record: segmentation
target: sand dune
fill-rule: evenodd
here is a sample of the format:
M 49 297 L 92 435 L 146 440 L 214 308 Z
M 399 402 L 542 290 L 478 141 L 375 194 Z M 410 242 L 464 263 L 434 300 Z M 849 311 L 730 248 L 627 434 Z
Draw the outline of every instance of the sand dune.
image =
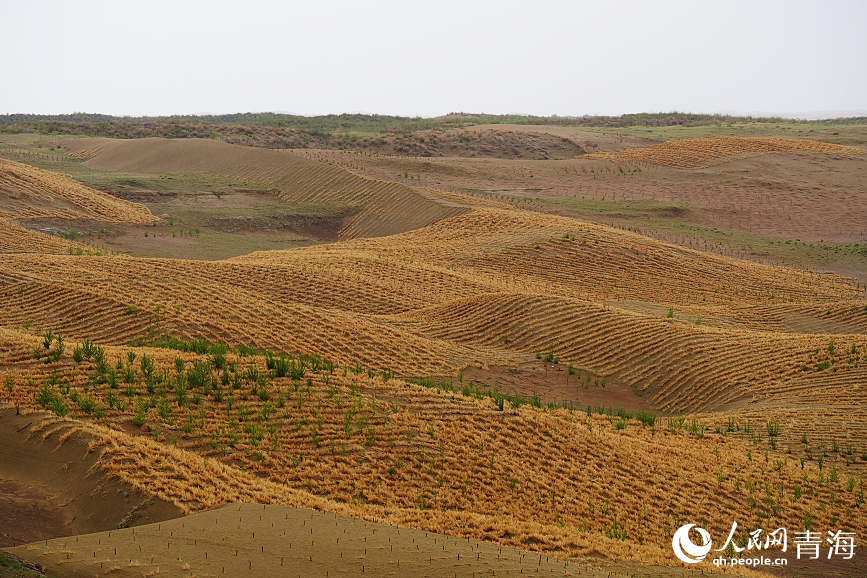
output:
M 750 155 L 757 155 L 773 153 L 809 152 L 831 155 L 863 156 L 867 151 L 856 147 L 799 139 L 775 138 L 759 138 L 718 136 L 706 138 L 680 140 L 658 144 L 648 147 L 632 148 L 614 152 L 597 153 L 586 157 L 606 160 L 644 162 L 678 168 L 694 168 L 719 162 L 723 162 Z
M 0 159 L 0 219 L 42 218 L 49 217 L 66 219 L 87 218 L 99 221 L 112 222 L 150 223 L 155 219 L 146 207 L 139 204 L 119 199 L 84 186 L 68 176 L 56 174 L 13 161 Z
M 283 152 L 225 144 L 221 142 L 197 139 L 172 140 L 166 139 L 141 139 L 129 141 L 99 140 L 78 143 L 86 151 L 96 151 L 87 165 L 97 169 L 128 173 L 193 173 L 215 175 L 242 182 L 264 183 L 279 189 L 281 198 L 294 202 L 304 202 L 353 207 L 358 211 L 340 233 L 340 238 L 383 236 L 416 229 L 445 218 L 462 213 L 467 209 L 452 201 L 428 191 L 397 184 L 363 178 L 336 167 Z
M 9 247 L 0 261 L 0 356 L 5 404 L 19 403 L 27 413 L 53 408 L 94 440 L 100 471 L 188 513 L 238 501 L 310 508 L 508 546 L 531 548 L 565 557 L 596 553 L 671 565 L 671 530 L 684 521 L 700 521 L 717 535 L 730 528 L 730 519 L 705 520 L 710 509 L 726 512 L 748 525 L 864 527 L 862 449 L 867 443 L 865 380 L 867 352 L 867 307 L 861 287 L 845 277 L 762 265 L 680 247 L 624 230 L 439 192 L 365 179 L 333 166 L 282 152 L 244 149 L 206 141 L 153 141 L 92 142 L 91 166 L 126 172 L 194 172 L 275 185 L 287 200 L 353 204 L 359 211 L 336 243 L 283 251 L 263 251 L 219 262 L 60 253 L 48 242 L 45 254 L 24 251 L 34 234 L 14 227 L 0 230 Z M 595 388 L 604 401 L 606 379 L 666 419 L 597 407 L 561 408 L 486 392 L 498 384 L 465 382 L 462 369 L 522 366 L 546 378 L 569 380 L 568 363 L 579 371 L 562 391 Z M 250 350 L 195 352 L 129 345 L 167 335 L 326 358 L 293 377 Z M 131 573 L 130 534 L 124 533 L 116 554 L 97 548 L 65 552 L 56 542 L 41 551 L 47 561 L 94 570 L 93 559 Z M 70 357 L 86 338 L 104 347 L 104 359 Z M 217 567 L 194 556 L 197 538 L 183 534 L 190 569 Z M 48 332 L 64 334 L 67 346 L 54 361 Z M 41 428 L 72 427 L 58 417 Z M 406 380 L 431 377 L 424 388 Z M 254 563 L 277 564 L 269 553 Z M 244 540 L 243 549 L 268 546 Z M 160 528 L 147 539 L 165 539 Z

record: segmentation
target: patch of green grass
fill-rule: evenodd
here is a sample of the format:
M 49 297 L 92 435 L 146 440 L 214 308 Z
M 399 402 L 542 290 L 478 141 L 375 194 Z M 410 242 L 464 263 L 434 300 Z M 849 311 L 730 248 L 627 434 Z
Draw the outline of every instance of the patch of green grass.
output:
M 2 576 L 29 578 L 34 577 L 43 577 L 44 575 L 33 571 L 25 567 L 15 559 L 1 551 L 0 552 L 0 570 L 3 570 Z
M 665 141 L 672 141 L 719 136 L 732 136 L 758 138 L 798 138 L 851 146 L 864 146 L 867 142 L 867 124 L 857 123 L 800 122 L 793 120 L 780 120 L 780 122 L 761 122 L 741 121 L 717 123 L 685 123 L 681 125 L 657 126 L 603 127 L 582 127 L 578 130 L 617 135 L 621 135 Z
M 572 213 L 577 213 L 590 219 L 594 218 L 598 219 L 603 218 L 610 223 L 612 217 L 632 220 L 647 225 L 662 225 L 667 219 L 684 217 L 688 212 L 690 207 L 684 203 L 654 199 L 610 200 L 570 197 L 549 197 L 535 199 L 535 201 L 545 207 Z
M 122 192 L 170 192 L 185 193 L 206 191 L 221 194 L 242 190 L 251 190 L 255 191 L 266 190 L 271 187 L 258 183 L 243 181 L 236 181 L 217 176 L 193 174 L 170 174 L 148 175 L 106 173 L 91 169 L 87 169 L 73 175 L 76 179 L 89 186 L 112 189 Z

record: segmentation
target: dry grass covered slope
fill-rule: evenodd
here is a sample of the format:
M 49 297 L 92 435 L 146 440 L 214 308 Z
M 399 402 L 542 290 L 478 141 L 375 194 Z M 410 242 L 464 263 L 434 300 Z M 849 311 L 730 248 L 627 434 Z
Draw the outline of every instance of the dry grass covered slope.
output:
M 819 302 L 830 308 L 857 298 L 860 292 L 840 278 L 748 263 L 674 247 L 630 233 L 566 219 L 507 210 L 480 208 L 415 232 L 378 239 L 360 239 L 332 245 L 282 252 L 266 252 L 217 263 L 121 257 L 55 257 L 11 253 L 0 266 L 4 285 L 2 323 L 14 327 L 26 322 L 75 336 L 119 345 L 152 332 L 177 334 L 323 355 L 342 363 L 360 362 L 371 367 L 391 367 L 403 375 L 450 374 L 466 364 L 502 364 L 553 345 L 563 357 L 598 366 L 591 353 L 593 318 L 603 315 L 602 328 L 623 325 L 627 343 L 644 337 L 626 328 L 648 323 L 667 339 L 692 339 L 694 333 L 739 342 L 785 340 L 799 361 L 820 337 L 806 337 L 806 345 L 796 347 L 801 335 L 769 335 L 754 318 L 759 310 L 772 319 L 773 305 L 785 311 L 808 311 Z M 704 319 L 701 325 L 598 304 L 615 299 L 655 303 Z M 663 343 L 657 345 L 667 359 L 684 353 Z M 709 353 L 688 356 L 716 363 L 729 363 Z M 671 281 L 661 287 L 654 281 L 662 270 Z M 516 306 L 524 309 L 519 317 L 509 312 Z M 864 327 L 856 315 L 852 326 Z
M 98 221 L 148 224 L 155 220 L 147 208 L 139 204 L 119 199 L 84 186 L 68 176 L 56 174 L 13 161 L 0 158 L 0 220 L 47 217 L 68 219 L 87 218 Z
M 278 152 L 237 150 L 229 145 L 146 140 L 105 146 L 89 161 L 125 171 L 209 171 L 241 181 L 272 182 L 286 194 L 314 202 L 357 203 L 364 218 L 339 243 L 284 251 L 259 252 L 220 262 L 135 258 L 119 255 L 57 255 L 7 251 L 0 262 L 0 363 L 7 402 L 79 417 L 100 445 L 102 467 L 124 481 L 190 512 L 236 500 L 310 507 L 567 555 L 592 551 L 669 564 L 671 531 L 680 523 L 697 522 L 717 536 L 730 528 L 731 520 L 707 519 L 709 511 L 725 511 L 745 525 L 864 527 L 863 472 L 867 454 L 864 375 L 867 356 L 867 308 L 861 287 L 839 276 L 761 265 L 688 249 L 609 227 L 421 189 L 361 179 L 333 166 Z M 458 375 L 462 368 L 535 364 L 546 373 L 553 361 L 542 353 L 596 376 L 637 392 L 669 421 L 609 412 L 530 407 L 480 393 Z M 314 363 L 295 376 L 279 373 L 273 360 L 242 350 L 206 355 L 127 345 L 135 339 L 152 341 L 166 334 L 324 357 L 335 365 Z M 418 387 L 393 376 L 446 376 L 452 387 Z M 105 347 L 101 358 L 69 354 L 87 338 Z M 24 247 L 28 232 L 9 227 L 10 247 Z M 70 346 L 59 350 L 46 331 L 63 334 Z M 822 433 L 836 448 L 815 446 Z M 416 205 L 422 217 L 405 226 Z
M 31 347 L 40 347 L 41 338 L 4 330 L 0 335 L 7 356 L 3 364 L 16 364 L 13 394 L 27 400 L 41 389 L 30 383 L 54 379 L 73 394 L 62 402 L 78 413 L 80 423 L 34 413 L 29 437 L 49 441 L 77 428 L 91 437 L 102 468 L 115 478 L 190 512 L 234 501 L 298 506 L 565 555 L 577 555 L 593 551 L 651 563 L 670 563 L 670 534 L 679 524 L 694 520 L 718 536 L 729 529 L 727 522 L 708 513 L 722 510 L 745 526 L 799 527 L 807 515 L 818 525 L 832 523 L 847 529 L 864 527 L 863 487 L 843 476 L 832 480 L 816 467 L 777 453 L 762 457 L 760 448 L 736 438 L 708 434 L 685 421 L 659 421 L 655 426 L 592 412 L 519 408 L 436 389 L 413 386 L 386 376 L 335 368 L 308 369 L 304 377 L 249 378 L 250 366 L 267 376 L 267 359 L 230 353 L 225 360 L 230 382 L 222 386 L 219 369 L 200 373 L 207 356 L 141 348 L 133 348 L 132 379 L 119 391 L 92 378 L 101 372 L 93 358 L 79 363 L 67 359 L 49 366 L 32 359 Z M 127 348 L 108 347 L 102 352 L 109 367 L 129 359 Z M 150 387 L 160 392 L 154 408 L 148 403 Z M 153 361 L 153 373 L 146 374 L 141 359 Z
M 0 322 L 12 327 L 27 322 L 71 335 L 119 345 L 154 331 L 319 354 L 342 363 L 360 362 L 371 367 L 390 367 L 404 375 L 450 374 L 467 364 L 505 364 L 553 346 L 560 355 L 607 374 L 629 370 L 631 384 L 667 391 L 669 382 L 696 381 L 718 390 L 717 373 L 724 372 L 732 384 L 743 382 L 760 367 L 776 380 L 800 370 L 810 351 L 828 345 L 826 336 L 785 332 L 784 317 L 795 313 L 818 321 L 833 309 L 852 318 L 846 326 L 861 334 L 867 327 L 863 314 L 850 311 L 860 292 L 839 277 L 758 265 L 672 246 L 634 234 L 561 218 L 509 210 L 480 208 L 414 232 L 378 239 L 361 239 L 327 246 L 282 252 L 265 252 L 217 263 L 149 259 L 10 255 L 3 262 L 4 306 Z M 661 313 L 617 305 L 621 301 L 660 304 Z M 681 364 L 714 367 L 709 373 L 670 371 Z M 695 344 L 702 342 L 728 344 L 725 357 Z M 603 343 L 622 359 L 599 355 Z M 668 308 L 677 309 L 677 318 L 665 319 Z M 740 397 L 739 390 L 726 388 L 727 397 Z M 663 271 L 669 282 L 661 286 L 656 281 Z M 670 390 L 676 400 L 680 386 Z
M 832 155 L 860 156 L 867 153 L 863 148 L 800 139 L 717 136 L 707 138 L 689 139 L 667 142 L 647 147 L 634 148 L 613 152 L 596 153 L 585 157 L 590 158 L 623 161 L 644 162 L 678 168 L 695 168 L 744 156 L 774 153 L 811 152 Z
M 0 220 L 0 254 L 25 253 L 48 254 L 60 254 L 69 253 L 71 246 L 76 253 L 80 247 L 85 252 L 85 247 L 78 243 L 63 239 L 47 233 L 25 229 L 9 220 Z

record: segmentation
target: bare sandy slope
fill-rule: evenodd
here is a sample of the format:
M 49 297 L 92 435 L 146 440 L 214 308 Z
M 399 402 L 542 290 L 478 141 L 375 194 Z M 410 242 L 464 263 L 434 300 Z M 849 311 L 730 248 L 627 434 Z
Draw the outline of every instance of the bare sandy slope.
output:
M 579 575 L 591 577 L 630 577 L 636 572 L 648 577 L 676 577 L 692 575 L 687 569 L 649 567 L 645 565 L 619 563 L 601 558 L 564 560 L 546 555 L 387 524 L 370 522 L 322 512 L 274 505 L 228 504 L 221 507 L 180 519 L 128 529 L 80 536 L 75 539 L 57 539 L 13 549 L 16 554 L 41 563 L 51 576 L 66 577 L 89 573 L 125 577 L 137 577 L 151 573 L 172 577 L 232 575 L 282 576 L 399 576 L 460 577 L 508 575 Z
M 416 229 L 450 216 L 462 213 L 466 208 L 452 200 L 423 189 L 360 177 L 340 168 L 272 150 L 237 146 L 209 140 L 193 139 L 176 140 L 162 139 L 143 139 L 126 141 L 106 139 L 83 139 L 74 141 L 79 150 L 91 150 L 97 153 L 86 165 L 96 169 L 128 173 L 191 173 L 215 175 L 238 181 L 262 183 L 279 189 L 281 198 L 288 201 L 324 204 L 355 208 L 355 214 L 340 232 L 340 238 L 383 236 Z
M 75 433 L 67 427 L 51 427 L 33 432 L 42 420 L 37 416 L 15 415 L 15 410 L 0 410 L 0 547 L 16 546 L 24 543 L 116 528 L 122 525 L 129 526 L 164 520 L 179 516 L 181 512 L 174 506 L 136 490 L 119 480 L 110 480 L 98 467 L 94 469 L 98 455 L 89 451 L 90 437 Z

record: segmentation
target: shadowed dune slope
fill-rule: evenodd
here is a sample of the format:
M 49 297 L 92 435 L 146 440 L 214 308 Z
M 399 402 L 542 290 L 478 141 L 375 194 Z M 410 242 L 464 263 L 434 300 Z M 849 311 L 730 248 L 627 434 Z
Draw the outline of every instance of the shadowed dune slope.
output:
M 61 424 L 40 428 L 41 418 L 33 415 L 16 415 L 14 410 L 0 410 L 0 546 L 5 547 L 41 540 L 114 529 L 120 526 L 130 526 L 178 517 L 182 512 L 175 506 L 139 491 L 117 479 L 110 479 L 97 465 L 99 455 L 90 451 L 91 436 L 77 432 L 74 424 Z

